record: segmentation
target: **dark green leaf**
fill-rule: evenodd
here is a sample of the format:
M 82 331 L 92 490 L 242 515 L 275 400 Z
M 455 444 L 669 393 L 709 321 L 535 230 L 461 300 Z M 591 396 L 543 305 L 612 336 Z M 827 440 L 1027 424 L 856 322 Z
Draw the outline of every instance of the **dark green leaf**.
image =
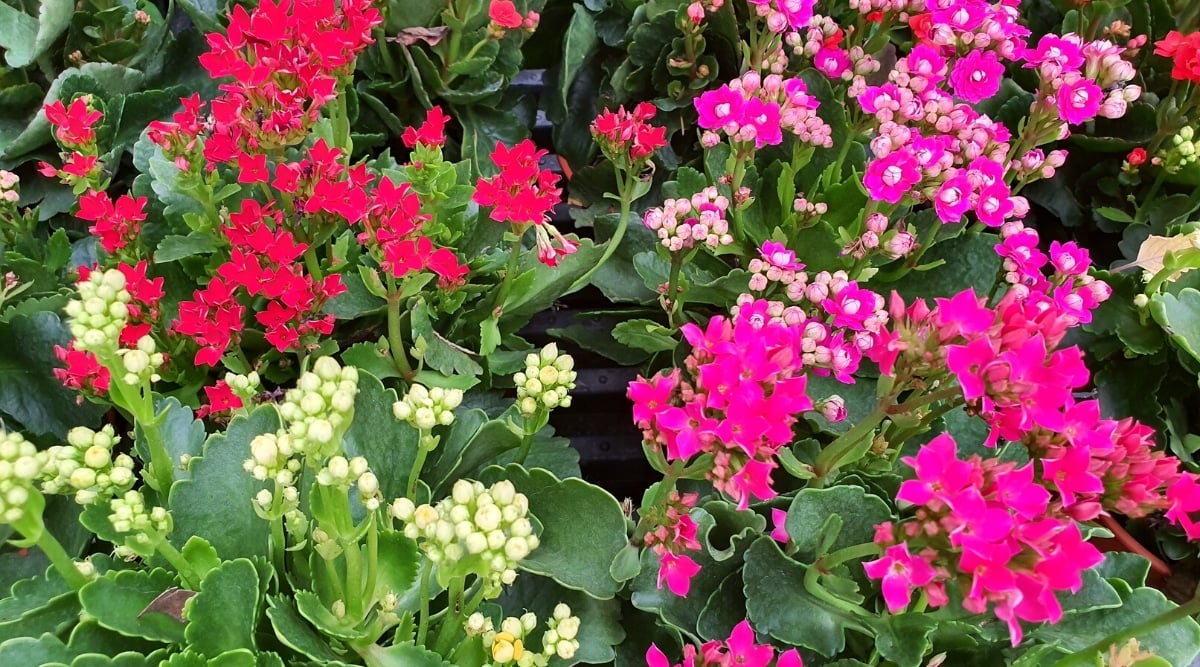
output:
M 612 337 L 627 346 L 651 352 L 658 352 L 672 350 L 680 344 L 672 334 L 671 330 L 653 321 L 641 319 L 634 319 L 619 323 L 612 329 Z
M 806 488 L 798 492 L 788 509 L 786 528 L 800 554 L 813 557 L 821 555 L 817 553 L 817 543 L 821 527 L 828 516 L 835 515 L 842 517 L 844 527 L 832 545 L 832 550 L 871 542 L 874 535 L 872 526 L 891 520 L 892 513 L 880 497 L 869 494 L 859 486 L 842 485 L 824 489 Z
M 185 236 L 177 235 L 169 235 L 160 242 L 154 254 L 154 261 L 158 263 L 165 263 L 201 254 L 210 254 L 218 249 L 217 241 L 211 234 L 202 232 L 191 232 Z
M 314 660 L 321 661 L 331 661 L 339 659 L 322 636 L 299 615 L 291 601 L 282 595 L 268 596 L 268 607 L 266 612 L 276 636 L 283 644 Z
M 26 431 L 36 435 L 49 434 L 64 440 L 67 430 L 75 426 L 96 427 L 105 408 L 91 403 L 80 403 L 78 394 L 66 388 L 54 377 L 52 370 L 60 366 L 54 351 L 55 346 L 66 347 L 72 338 L 66 326 L 55 312 L 41 312 L 27 316 L 16 316 L 5 324 L 0 324 L 0 348 L 6 351 L 0 358 L 0 410 L 16 419 Z
M 416 455 L 419 434 L 408 423 L 396 421 L 391 406 L 398 400 L 394 391 L 384 387 L 380 381 L 368 373 L 360 371 L 353 421 L 343 438 L 342 445 L 347 457 L 364 456 L 379 478 L 381 494 L 388 499 L 405 495 L 408 474 Z

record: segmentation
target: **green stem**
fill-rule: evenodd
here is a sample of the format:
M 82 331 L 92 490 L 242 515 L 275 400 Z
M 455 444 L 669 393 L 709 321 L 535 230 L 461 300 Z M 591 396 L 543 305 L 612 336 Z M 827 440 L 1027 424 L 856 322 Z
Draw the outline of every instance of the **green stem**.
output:
M 1143 636 L 1155 630 L 1175 622 L 1195 615 L 1200 612 L 1200 596 L 1180 606 L 1162 613 L 1140 624 L 1120 630 L 1108 635 L 1084 649 L 1065 657 L 1054 663 L 1051 667 L 1068 667 L 1084 664 L 1093 664 L 1090 662 L 1083 662 L 1091 659 L 1107 650 L 1111 646 L 1125 643 L 1128 639 Z
M 816 563 L 807 567 L 804 579 L 804 586 L 807 592 L 822 601 L 838 610 L 857 617 L 865 617 L 869 614 L 858 605 L 842 599 L 830 592 L 820 583 L 820 577 L 822 573 L 821 564 L 822 558 Z
M 379 534 L 376 518 L 376 512 L 371 512 L 367 519 L 370 523 L 367 534 L 367 560 L 366 564 L 367 576 L 362 598 L 368 601 L 368 610 L 375 599 L 375 591 L 378 579 Z
M 1149 208 L 1149 204 L 1151 203 L 1165 181 L 1166 169 L 1159 169 L 1155 179 L 1146 195 L 1141 200 L 1135 212 L 1134 219 L 1135 223 L 1141 223 L 1145 221 L 1146 212 Z
M 626 174 L 618 178 L 618 196 L 620 204 L 620 214 L 616 230 L 613 235 L 605 244 L 605 250 L 598 262 L 573 283 L 566 293 L 571 293 L 583 288 L 595 272 L 608 261 L 620 244 L 627 229 L 632 208 L 634 183 L 638 176 L 631 174 Z
M 271 554 L 276 567 L 278 579 L 281 585 L 285 580 L 286 562 L 286 540 L 282 517 L 278 516 L 282 503 L 282 486 L 276 481 L 274 492 L 271 516 L 275 517 L 269 521 L 270 529 Z
M 684 257 L 677 253 L 671 253 L 671 264 L 666 294 L 664 296 L 664 307 L 667 312 L 669 329 L 676 330 L 676 326 L 675 315 L 682 312 L 682 300 L 678 294 L 679 280 Z
M 401 314 L 400 309 L 401 305 L 400 301 L 401 291 L 396 289 L 394 278 L 389 274 L 387 278 L 387 321 L 389 350 L 396 368 L 401 372 L 403 377 L 406 381 L 412 378 L 413 372 L 404 347 L 400 324 Z
M 335 596 L 344 602 L 346 597 L 343 585 L 342 586 L 341 576 L 332 559 L 326 559 L 322 557 L 321 560 L 325 563 L 326 573 L 333 590 Z
M 89 582 L 88 578 L 83 575 L 75 565 L 74 559 L 69 556 L 61 544 L 48 529 L 43 529 L 36 544 L 46 555 L 55 569 L 72 588 L 77 591 Z
M 426 447 L 424 443 L 428 438 L 432 438 L 431 431 L 422 430 L 419 439 L 420 445 L 409 474 L 406 497 L 416 503 L 417 500 L 415 495 L 420 474 L 428 454 L 432 447 Z
M 814 567 L 827 571 L 831 568 L 846 561 L 863 558 L 880 554 L 880 547 L 876 544 L 872 542 L 859 544 L 844 548 L 830 553 L 820 557 L 814 565 Z
M 839 437 L 821 451 L 814 466 L 813 471 L 815 476 L 812 482 L 813 486 L 819 488 L 823 486 L 826 478 L 842 464 L 842 460 L 858 447 L 864 438 L 869 438 L 871 434 L 887 415 L 893 397 L 889 395 L 881 399 L 874 411 L 867 416 L 864 420 Z
M 304 254 L 305 265 L 310 275 L 318 282 L 322 281 L 324 276 L 319 264 L 319 260 L 316 254 L 314 246 L 310 244 Z
M 530 428 L 534 420 L 528 417 L 522 416 L 522 426 L 523 433 L 521 443 L 515 463 L 523 465 L 527 458 L 532 446 L 534 430 Z M 536 416 L 539 422 L 545 419 L 544 408 L 539 408 L 539 412 Z
M 485 37 L 475 44 L 461 60 L 456 60 L 449 63 L 452 65 L 458 62 L 467 61 L 474 57 L 483 46 L 491 40 L 491 37 L 485 35 Z M 450 73 L 446 78 L 444 82 L 444 87 L 448 87 L 459 78 L 459 74 Z
M 425 646 L 427 636 L 430 617 L 429 582 L 431 572 L 433 565 L 429 561 L 425 561 L 422 566 L 419 587 L 419 597 L 420 615 L 415 642 L 417 646 Z
M 198 590 L 201 578 L 197 576 L 193 567 L 182 555 L 167 539 L 164 538 L 159 540 L 156 546 L 157 552 L 165 558 L 177 571 L 185 585 L 193 590 Z
M 465 582 L 465 576 L 456 576 L 451 579 L 447 602 L 446 612 L 440 623 L 438 635 L 435 641 L 434 651 L 440 655 L 448 654 L 453 644 L 454 637 L 463 626 L 462 612 L 463 608 L 462 599 Z
M 519 267 L 521 253 L 523 249 L 522 240 L 529 226 L 519 223 L 515 232 L 517 238 L 511 249 L 504 276 L 497 291 L 492 318 L 498 320 L 502 314 L 504 304 L 511 290 L 512 284 Z
M 938 401 L 955 397 L 961 395 L 962 389 L 956 385 L 952 386 L 946 387 L 932 393 L 924 394 L 911 399 L 903 403 L 890 407 L 887 411 L 888 414 L 899 414 L 908 413 L 918 408 Z

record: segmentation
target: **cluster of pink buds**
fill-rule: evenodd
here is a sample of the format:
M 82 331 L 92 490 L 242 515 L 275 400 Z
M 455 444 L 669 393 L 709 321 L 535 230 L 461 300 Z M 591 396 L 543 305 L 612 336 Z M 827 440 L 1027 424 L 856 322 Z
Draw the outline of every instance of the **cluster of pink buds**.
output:
M 688 198 L 667 199 L 661 208 L 652 208 L 646 211 L 642 221 L 646 227 L 657 234 L 663 247 L 672 253 L 690 250 L 699 243 L 714 249 L 733 243 L 733 238 L 729 231 L 729 224 L 726 216 L 731 202 L 712 185 Z
M 757 16 L 766 20 L 767 28 L 774 33 L 781 34 L 789 30 L 799 30 L 808 25 L 813 16 L 813 10 L 816 0 L 748 0 Z
M 705 92 L 693 101 L 699 115 L 699 126 L 713 133 L 722 132 L 736 143 L 753 143 L 756 148 L 783 143 L 783 131 L 790 131 L 806 144 L 827 148 L 832 146 L 832 129 L 816 113 L 819 103 L 815 97 L 808 94 L 806 84 L 799 78 L 784 78 L 778 74 L 760 75 L 752 70 L 718 89 Z M 706 146 L 715 143 L 713 139 L 707 139 Z
M 916 248 L 915 238 L 900 221 L 890 229 L 888 217 L 880 213 L 872 213 L 866 218 L 864 231 L 842 249 L 842 254 L 850 256 L 857 260 L 878 252 L 892 260 L 906 256 Z
M 719 10 L 724 6 L 724 0 L 694 0 L 687 8 L 686 13 L 688 17 L 693 23 L 698 24 L 702 23 L 706 15 Z
M 1132 63 L 1124 59 L 1125 55 L 1140 44 L 1140 40 L 1124 47 L 1107 40 L 1097 40 L 1086 42 L 1077 34 L 1043 36 L 1035 47 L 1027 49 L 1024 54 L 1026 68 L 1036 69 L 1041 83 L 1035 108 L 1044 108 L 1064 125 L 1078 125 L 1096 117 L 1119 118 L 1124 116 L 1130 103 L 1140 98 L 1142 90 L 1139 86 L 1126 84 L 1136 75 Z M 1058 130 L 1060 135 L 1065 133 L 1065 127 Z

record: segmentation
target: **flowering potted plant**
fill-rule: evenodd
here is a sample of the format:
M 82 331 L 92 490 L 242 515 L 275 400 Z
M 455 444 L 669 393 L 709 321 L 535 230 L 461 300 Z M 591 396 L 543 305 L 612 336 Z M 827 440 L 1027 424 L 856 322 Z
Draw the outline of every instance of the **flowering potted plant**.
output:
M 1196 599 L 1177 604 L 1147 584 L 1146 559 L 1099 551 L 1095 540 L 1125 533 L 1120 519 L 1162 518 L 1182 540 L 1200 536 L 1198 476 L 1114 401 L 1085 395 L 1094 375 L 1074 335 L 1119 297 L 1080 242 L 1048 240 L 1024 219 L 1036 210 L 1032 190 L 1067 167 L 1071 137 L 1132 113 L 1144 93 L 1134 62 L 1150 39 L 1119 28 L 1112 7 L 1068 12 L 1060 29 L 1033 36 L 1014 1 L 707 0 L 573 8 L 563 48 L 599 59 L 627 47 L 608 84 L 629 103 L 597 111 L 587 129 L 604 163 L 578 166 L 571 183 L 597 236 L 581 239 L 546 222 L 562 188 L 532 141 L 481 142 L 480 111 L 464 105 L 471 87 L 511 78 L 499 32 L 533 28 L 538 19 L 512 3 L 453 3 L 393 43 L 388 20 L 406 6 L 296 1 L 230 9 L 227 30 L 210 32 L 199 62 L 219 84 L 215 96 L 185 96 L 171 119 L 150 122 L 131 148 L 137 175 L 126 188 L 111 176 L 123 144 L 103 128 L 112 111 L 98 91 L 51 99 L 42 112 L 61 151 L 38 168 L 79 196 L 75 215 L 98 241 L 95 257 L 74 256 L 65 231 L 48 234 L 35 212 L 17 208 L 19 178 L 0 172 L 5 241 L 48 274 L 11 272 L 0 323 L 53 353 L 56 379 L 79 396 L 80 411 L 51 413 L 14 401 L 0 446 L 0 516 L 15 559 L 44 557 L 0 602 L 0 664 L 293 665 L 675 665 L 1189 664 L 1200 652 Z M 627 310 L 602 345 L 566 329 L 562 340 L 640 365 L 627 393 L 648 464 L 660 475 L 636 508 L 581 478 L 577 454 L 549 426 L 552 412 L 570 409 L 580 378 L 574 357 L 555 344 L 531 345 L 522 327 L 535 315 L 590 284 Z M 429 107 L 421 121 L 396 130 L 403 152 L 380 151 L 356 128 L 372 75 L 397 45 Z M 1146 289 L 1160 304 L 1191 255 L 1172 250 Z M 1187 59 L 1191 37 L 1166 31 L 1153 48 Z

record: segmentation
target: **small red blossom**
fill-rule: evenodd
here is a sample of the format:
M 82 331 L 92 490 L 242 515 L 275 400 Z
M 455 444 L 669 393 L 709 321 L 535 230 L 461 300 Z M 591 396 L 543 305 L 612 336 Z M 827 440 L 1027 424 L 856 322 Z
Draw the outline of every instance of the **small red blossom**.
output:
M 666 146 L 666 128 L 654 126 L 648 122 L 655 116 L 657 109 L 653 104 L 641 102 L 630 113 L 622 106 L 615 112 L 606 109 L 591 124 L 591 133 L 607 157 L 619 166 L 639 171 L 656 150 Z
M 53 369 L 54 376 L 68 388 L 101 396 L 107 393 L 111 382 L 111 375 L 108 369 L 101 365 L 93 353 L 77 350 L 72 340 L 66 349 L 55 345 L 55 355 L 66 367 Z M 77 400 L 81 404 L 84 398 L 80 396 Z
M 106 252 L 114 253 L 135 242 L 140 231 L 141 224 L 146 218 L 145 209 L 147 197 L 134 198 L 127 194 L 122 195 L 113 203 L 108 194 L 102 191 L 89 190 L 80 198 L 77 218 L 94 223 L 88 230 L 97 237 Z
M 548 213 L 560 201 L 561 189 L 557 187 L 558 177 L 547 169 L 539 169 L 539 162 L 549 151 L 537 149 L 531 140 L 525 140 L 510 148 L 499 141 L 490 156 L 499 170 L 498 174 L 490 178 L 479 178 L 473 200 L 480 205 L 493 207 L 490 216 L 494 221 L 518 224 L 542 224 Z
M 1171 75 L 1175 80 L 1188 81 L 1200 84 L 1200 31 L 1184 35 L 1176 31 L 1170 31 L 1166 37 L 1155 44 L 1155 54 L 1173 59 L 1173 66 Z
M 204 387 L 205 392 L 208 402 L 200 407 L 196 412 L 197 418 L 204 418 L 210 415 L 242 408 L 244 404 L 242 400 L 224 380 L 218 380 L 215 385 Z
M 1147 152 L 1144 147 L 1138 147 L 1132 150 L 1131 150 L 1126 159 L 1129 165 L 1134 166 L 1140 166 L 1146 162 L 1148 157 Z
M 414 148 L 419 144 L 429 148 L 443 146 L 446 140 L 445 129 L 450 117 L 443 112 L 440 106 L 435 106 L 427 112 L 425 120 L 418 128 L 407 127 L 401 137 L 404 144 L 409 148 Z
M 510 0 L 492 0 L 489 6 L 488 13 L 489 17 L 493 23 L 503 28 L 510 29 L 520 28 L 524 22 L 524 18 L 517 9 L 514 3 Z
M 93 127 L 103 116 L 100 111 L 89 108 L 87 99 L 78 96 L 67 108 L 60 99 L 43 107 L 46 117 L 53 127 L 56 140 L 65 148 L 78 148 L 93 144 L 97 138 Z

